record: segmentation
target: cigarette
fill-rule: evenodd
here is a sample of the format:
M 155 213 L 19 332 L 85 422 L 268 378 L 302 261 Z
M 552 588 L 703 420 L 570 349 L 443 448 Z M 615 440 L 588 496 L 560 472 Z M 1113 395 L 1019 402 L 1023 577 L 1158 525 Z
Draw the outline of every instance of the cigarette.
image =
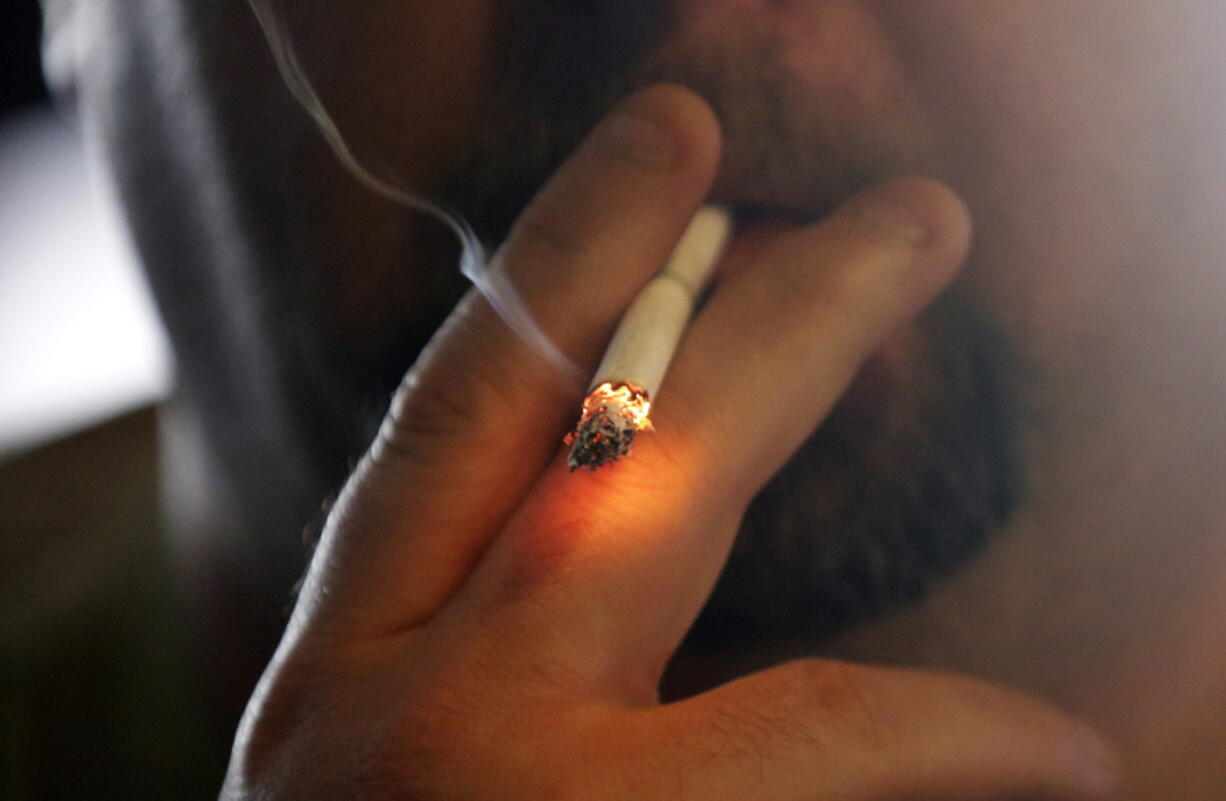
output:
M 628 455 L 638 432 L 652 429 L 649 411 L 694 310 L 695 302 L 731 237 L 732 223 L 728 212 L 718 207 L 704 207 L 697 213 L 676 246 L 665 267 L 639 292 L 622 318 L 589 387 L 577 428 L 564 439 L 571 447 L 568 463 L 571 471 L 585 466 L 593 470 Z

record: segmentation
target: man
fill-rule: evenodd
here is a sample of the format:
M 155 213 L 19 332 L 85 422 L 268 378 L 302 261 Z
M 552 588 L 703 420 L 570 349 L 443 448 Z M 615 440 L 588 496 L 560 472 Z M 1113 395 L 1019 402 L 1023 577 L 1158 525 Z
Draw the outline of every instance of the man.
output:
M 72 22 L 87 44 L 72 66 L 87 126 L 103 143 L 180 357 L 181 391 L 167 428 L 184 565 L 236 687 L 246 687 L 300 564 L 293 534 L 371 439 L 392 387 L 412 367 L 380 435 L 332 511 L 283 643 L 247 711 L 226 782 L 226 797 L 956 798 L 1103 795 L 1142 799 L 1219 798 L 1226 783 L 1221 761 L 1226 553 L 1218 488 L 1223 439 L 1221 178 L 1224 9 L 1204 0 L 1063 3 L 750 0 L 309 3 L 286 9 L 294 44 L 361 161 L 401 184 L 453 202 L 489 240 L 544 329 L 579 363 L 590 366 L 619 311 L 666 254 L 695 208 L 708 199 L 732 205 L 746 223 L 657 403 L 657 430 L 614 470 L 570 474 L 551 456 L 579 395 L 470 292 L 421 357 L 420 349 L 459 293 L 453 246 L 438 225 L 378 199 L 341 171 L 288 100 L 243 3 L 78 2 Z M 818 656 L 898 664 L 898 671 L 792 659 Z M 672 657 L 732 549 L 727 569 L 681 650 Z M 1068 712 L 1088 719 L 1116 744 L 1118 758 Z

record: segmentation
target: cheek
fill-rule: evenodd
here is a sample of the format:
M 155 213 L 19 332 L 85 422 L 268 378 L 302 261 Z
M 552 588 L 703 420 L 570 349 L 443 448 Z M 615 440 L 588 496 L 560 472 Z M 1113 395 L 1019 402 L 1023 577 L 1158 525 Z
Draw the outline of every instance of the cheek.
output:
M 1146 3 L 1090 1 L 1083 3 L 930 0 L 922 4 L 890 1 L 880 4 L 913 87 L 940 123 L 937 137 L 950 182 L 964 195 L 976 218 L 977 259 L 960 279 L 975 303 L 1003 324 L 1011 339 L 1057 350 L 1075 333 L 1073 321 L 1086 320 L 1086 308 L 1109 287 L 1112 274 L 1125 255 L 1118 252 L 1125 233 L 1146 214 L 1137 186 L 1154 186 L 1155 149 L 1160 139 L 1151 103 L 1164 94 L 1149 58 L 1163 54 L 1167 37 L 1146 21 Z

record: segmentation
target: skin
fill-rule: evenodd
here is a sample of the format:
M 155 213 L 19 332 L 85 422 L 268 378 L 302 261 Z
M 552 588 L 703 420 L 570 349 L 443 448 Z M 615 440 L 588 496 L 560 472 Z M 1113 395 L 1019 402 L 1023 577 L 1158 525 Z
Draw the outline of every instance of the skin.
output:
M 767 360 L 738 378 L 771 391 L 727 396 L 706 422 L 665 425 L 615 478 L 564 473 L 542 447 L 574 407 L 572 392 L 533 372 L 535 421 L 515 450 L 472 467 L 453 407 L 502 375 L 493 355 L 508 347 L 517 366 L 533 360 L 469 297 L 403 384 L 394 415 L 333 511 L 288 632 L 247 713 L 226 787 L 231 796 L 330 797 L 366 787 L 374 797 L 538 797 L 581 785 L 612 797 L 677 797 L 679 776 L 693 798 L 742 797 L 748 781 L 766 797 L 999 797 L 1026 792 L 1064 796 L 1104 791 L 1114 761 L 1048 702 L 1093 721 L 1117 744 L 1126 777 L 1119 798 L 1214 798 L 1226 783 L 1220 759 L 1226 557 L 1219 487 L 1226 433 L 1220 412 L 1223 275 L 1221 62 L 1222 11 L 1209 2 L 737 2 L 681 2 L 666 34 L 647 49 L 645 80 L 699 75 L 715 43 L 751 75 L 753 32 L 769 31 L 796 93 L 789 98 L 805 147 L 769 149 L 711 87 L 696 85 L 721 115 L 679 88 L 651 90 L 646 114 L 683 155 L 663 169 L 626 168 L 592 145 L 555 176 L 501 252 L 531 301 L 536 264 L 616 260 L 622 295 L 643 279 L 705 196 L 775 210 L 779 223 L 740 242 L 729 269 L 740 288 L 721 292 L 683 353 L 659 409 L 663 421 L 709 378 L 695 364 L 774 324 L 813 373 Z M 655 679 L 712 585 L 744 504 L 829 408 L 863 357 L 894 365 L 890 397 L 907 397 L 909 320 L 958 264 L 965 234 L 962 201 L 975 217 L 975 252 L 950 290 L 985 316 L 1028 368 L 1019 436 L 1028 489 L 988 549 L 920 601 L 820 642 L 805 636 L 673 662 L 677 683 L 701 689 L 784 660 L 817 655 L 908 666 L 902 673 L 805 661 L 677 705 L 655 706 Z M 111 70 L 81 71 L 87 121 L 110 157 L 147 262 L 183 256 L 181 224 L 204 236 L 202 262 L 261 277 L 261 245 L 311 276 L 302 304 L 325 346 L 350 354 L 349 374 L 373 376 L 405 328 L 433 329 L 419 308 L 431 282 L 399 265 L 447 258 L 445 238 L 346 183 L 305 126 L 280 139 L 272 166 L 249 114 L 280 123 L 292 107 L 274 105 L 276 80 L 240 4 L 211 15 L 150 0 L 130 22 L 154 63 L 172 63 L 180 37 L 204 53 L 199 78 L 139 80 L 139 68 L 94 52 Z M 497 102 L 498 2 L 372 4 L 339 20 L 324 3 L 294 17 L 295 35 L 359 155 L 380 160 L 411 185 L 442 189 L 484 144 L 473 137 Z M 233 429 L 264 419 L 247 459 L 225 450 L 176 476 L 208 476 L 204 504 L 184 508 L 186 552 L 207 597 L 234 554 L 292 575 L 287 548 L 258 533 L 284 521 L 248 514 L 217 466 L 254 464 L 252 481 L 297 510 L 312 505 L 340 476 L 308 467 L 371 432 L 308 407 L 263 372 L 258 352 L 187 371 L 175 442 L 198 438 L 234 404 Z M 861 211 L 833 211 L 860 187 L 915 169 L 940 180 L 878 188 L 921 219 L 932 236 L 887 283 L 842 279 L 895 262 L 900 240 L 870 234 Z M 150 209 L 139 174 L 159 157 L 190 179 L 179 224 Z M 697 457 L 719 417 L 757 420 L 718 468 Z M 612 300 L 581 330 L 551 321 L 588 361 L 620 305 Z M 217 115 L 196 125 L 157 116 L 149 99 L 184 92 Z M 615 492 L 635 514 L 613 539 L 592 499 Z M 226 306 L 260 321 L 269 316 L 258 278 Z M 274 609 L 282 596 L 254 577 L 238 589 L 253 608 Z M 537 464 L 494 491 L 471 472 Z M 1025 690 L 1042 702 L 917 668 L 948 670 Z M 251 398 L 216 397 L 212 378 L 230 369 Z M 268 192 L 281 199 L 288 232 L 259 209 Z M 288 193 L 275 177 L 305 162 L 313 171 Z M 677 487 L 633 480 L 666 463 Z M 173 309 L 180 278 L 162 273 L 162 302 Z M 136 100 L 120 115 L 108 74 Z M 251 168 L 219 179 L 214 166 L 228 158 Z M 223 60 L 211 24 L 239 42 Z M 698 776 L 690 746 L 719 768 Z M 140 149 L 142 137 L 198 146 Z M 628 743 L 649 743 L 660 760 L 641 760 Z M 831 378 L 791 387 L 788 376 L 825 373 Z M 682 576 L 662 575 L 661 564 L 696 564 Z M 853 342 L 822 325 L 846 319 Z M 643 249 L 624 253 L 632 223 Z M 422 597 L 402 597 L 406 574 Z
M 746 503 L 850 381 L 860 360 L 948 280 L 966 248 L 969 223 L 959 201 L 939 184 L 908 178 L 862 193 L 821 224 L 759 240 L 706 306 L 673 370 L 674 389 L 655 411 L 663 430 L 614 471 L 570 473 L 546 436 L 571 414 L 556 374 L 505 327 L 479 293 L 470 293 L 411 370 L 376 441 L 333 511 L 286 635 L 241 724 L 223 797 L 612 798 L 998 797 L 1091 797 L 1111 787 L 1114 763 L 1086 726 L 1022 698 L 952 677 L 811 661 L 791 663 L 679 703 L 658 705 L 659 675 L 714 582 Z M 551 301 L 538 315 L 547 332 L 592 363 L 616 318 L 616 301 L 582 321 L 562 312 L 585 296 L 584 277 L 609 273 L 615 299 L 626 300 L 664 257 L 710 187 L 719 130 L 706 104 L 680 87 L 659 86 L 635 96 L 603 123 L 530 205 L 497 258 L 512 277 L 522 275 L 527 302 Z M 717 354 L 750 364 L 743 389 L 704 405 L 718 381 L 703 366 Z M 765 358 L 756 342 L 737 335 L 749 325 L 796 347 Z M 752 387 L 770 383 L 798 361 L 812 369 L 793 371 L 764 413 Z M 499 411 L 523 421 L 519 432 L 505 433 Z M 479 446 L 487 457 L 475 462 L 464 455 Z

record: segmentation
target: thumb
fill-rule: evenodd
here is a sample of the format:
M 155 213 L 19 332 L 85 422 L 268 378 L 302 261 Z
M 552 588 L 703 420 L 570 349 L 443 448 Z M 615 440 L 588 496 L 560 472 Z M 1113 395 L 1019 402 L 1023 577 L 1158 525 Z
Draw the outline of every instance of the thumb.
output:
M 945 800 L 1106 798 L 1117 784 L 1118 762 L 1112 751 L 1087 724 L 1039 701 L 989 684 L 948 674 L 863 666 L 820 660 L 801 660 L 753 675 L 685 701 L 632 715 L 658 716 L 649 738 L 639 738 L 643 748 L 659 749 L 672 770 L 683 771 L 689 797 L 718 801 L 747 798 L 792 799 L 941 799 Z

